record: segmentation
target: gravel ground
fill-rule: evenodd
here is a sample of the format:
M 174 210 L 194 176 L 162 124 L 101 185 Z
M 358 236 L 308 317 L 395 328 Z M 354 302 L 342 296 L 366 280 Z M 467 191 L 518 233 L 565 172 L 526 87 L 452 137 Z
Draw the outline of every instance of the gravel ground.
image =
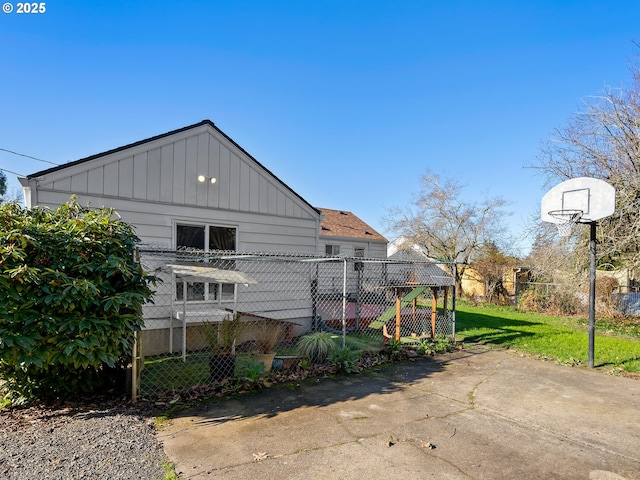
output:
M 0 478 L 8 480 L 60 479 L 141 479 L 148 480 L 164 478 L 165 474 L 162 465 L 167 460 L 161 445 L 156 436 L 153 418 L 126 406 L 107 407 L 98 405 L 94 407 L 49 409 L 42 407 L 34 407 L 23 410 L 0 411 Z

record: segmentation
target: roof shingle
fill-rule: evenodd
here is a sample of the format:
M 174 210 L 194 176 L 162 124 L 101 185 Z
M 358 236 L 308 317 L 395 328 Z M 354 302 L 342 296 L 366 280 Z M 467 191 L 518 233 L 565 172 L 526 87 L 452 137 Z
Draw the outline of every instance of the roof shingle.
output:
M 347 211 L 322 208 L 315 207 L 325 217 L 321 220 L 320 229 L 320 236 L 327 236 L 366 239 L 372 241 L 378 241 L 387 242 L 387 239 L 352 213 Z

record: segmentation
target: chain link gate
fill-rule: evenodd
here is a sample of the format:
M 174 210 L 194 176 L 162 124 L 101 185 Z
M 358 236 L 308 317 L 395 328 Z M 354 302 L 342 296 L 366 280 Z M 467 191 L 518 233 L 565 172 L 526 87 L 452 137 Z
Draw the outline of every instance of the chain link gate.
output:
M 453 337 L 455 321 L 454 265 L 347 257 L 331 257 L 294 253 L 260 253 L 140 250 L 140 260 L 144 270 L 158 278 L 153 302 L 143 306 L 145 326 L 137 335 L 134 351 L 133 398 L 183 391 L 198 385 L 211 385 L 251 371 L 286 370 L 304 360 L 296 347 L 300 338 L 312 332 L 328 332 L 339 346 L 347 346 L 360 351 L 376 351 L 392 340 L 410 343 L 441 335 Z

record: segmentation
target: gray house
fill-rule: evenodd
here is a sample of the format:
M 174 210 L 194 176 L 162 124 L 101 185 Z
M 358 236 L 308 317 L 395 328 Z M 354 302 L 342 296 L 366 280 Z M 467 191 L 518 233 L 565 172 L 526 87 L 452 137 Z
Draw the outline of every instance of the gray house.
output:
M 205 121 L 20 178 L 27 207 L 42 205 L 57 207 L 76 194 L 79 204 L 114 208 L 124 221 L 134 226 L 143 247 L 156 250 L 175 251 L 293 252 L 325 255 L 326 246 L 321 229 L 322 214 L 248 153 L 209 120 Z M 155 296 L 155 303 L 144 307 L 145 329 L 143 339 L 151 354 L 185 348 L 187 340 L 187 323 L 201 323 L 204 318 L 213 321 L 224 318 L 231 309 L 290 323 L 299 334 L 308 329 L 312 318 L 311 296 L 307 278 L 296 278 L 296 271 L 279 275 L 276 283 L 265 262 L 229 261 L 221 269 L 234 270 L 257 281 L 249 287 L 221 273 L 196 275 L 176 274 L 176 268 L 185 263 L 184 258 L 154 260 L 152 255 L 144 267 L 161 268 L 159 275 L 163 281 Z M 340 234 L 340 242 L 352 245 L 350 255 L 363 248 L 362 254 L 384 257 L 386 239 L 378 234 L 358 233 L 358 237 L 350 241 L 347 235 Z

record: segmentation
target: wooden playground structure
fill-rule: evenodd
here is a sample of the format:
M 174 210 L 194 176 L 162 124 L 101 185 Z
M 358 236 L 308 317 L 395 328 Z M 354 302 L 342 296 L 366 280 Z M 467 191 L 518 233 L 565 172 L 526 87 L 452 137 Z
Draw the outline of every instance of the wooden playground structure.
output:
M 417 306 L 417 298 L 429 288 L 431 289 L 430 329 L 429 334 L 430 338 L 435 338 L 436 334 L 438 292 L 440 288 L 444 288 L 443 303 L 443 311 L 447 312 L 448 286 L 436 287 L 415 282 L 406 282 L 405 284 L 388 286 L 393 289 L 396 304 L 388 309 L 373 322 L 368 327 L 377 329 L 382 328 L 383 336 L 386 342 L 393 337 L 396 341 L 403 341 L 402 328 L 401 329 L 403 320 L 415 328 L 418 323 L 419 312 Z M 392 335 L 388 331 L 387 323 L 395 317 L 395 330 Z M 424 336 L 424 332 L 412 332 L 410 339 L 412 340 L 416 337 Z
M 444 322 L 447 318 L 448 307 L 449 286 L 437 286 L 415 282 L 408 282 L 401 284 L 385 285 L 384 288 L 393 294 L 393 305 L 372 302 L 360 303 L 352 301 L 345 302 L 344 309 L 341 300 L 319 302 L 318 313 L 322 321 L 322 329 L 339 333 L 342 327 L 341 315 L 345 316 L 345 331 L 363 331 L 380 330 L 385 343 L 392 339 L 406 343 L 414 342 L 418 339 L 435 338 L 438 331 L 448 332 L 448 327 L 444 325 L 439 325 L 437 321 Z M 418 304 L 418 298 L 426 293 L 431 293 L 429 308 Z M 439 314 L 438 300 L 443 299 Z

